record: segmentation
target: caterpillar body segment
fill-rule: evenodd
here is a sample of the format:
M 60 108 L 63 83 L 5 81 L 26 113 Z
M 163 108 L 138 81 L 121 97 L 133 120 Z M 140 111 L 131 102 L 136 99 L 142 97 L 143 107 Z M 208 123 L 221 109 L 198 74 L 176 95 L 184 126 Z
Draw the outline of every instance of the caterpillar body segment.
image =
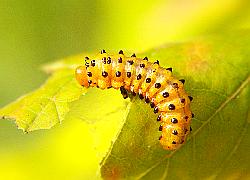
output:
M 162 133 L 161 137 L 159 138 L 160 142 L 164 149 L 170 150 L 174 150 L 181 146 L 185 142 L 187 137 L 191 130 L 190 126 L 193 115 L 190 109 L 190 103 L 193 98 L 186 93 L 184 89 L 184 80 L 179 80 L 174 77 L 172 73 L 172 68 L 164 68 L 159 65 L 159 61 L 149 62 L 147 57 L 143 58 L 137 58 L 134 54 L 130 57 L 125 56 L 122 51 L 115 55 L 110 55 L 105 52 L 103 49 L 100 54 L 93 58 L 85 57 L 85 65 L 77 67 L 75 72 L 76 78 L 79 84 L 85 87 L 97 87 L 103 89 L 112 88 L 119 89 L 124 98 L 127 98 L 130 92 L 134 95 L 139 94 L 140 99 L 144 99 L 146 103 L 150 103 L 151 107 L 154 108 L 154 113 L 161 113 L 156 120 L 161 122 L 159 129 Z

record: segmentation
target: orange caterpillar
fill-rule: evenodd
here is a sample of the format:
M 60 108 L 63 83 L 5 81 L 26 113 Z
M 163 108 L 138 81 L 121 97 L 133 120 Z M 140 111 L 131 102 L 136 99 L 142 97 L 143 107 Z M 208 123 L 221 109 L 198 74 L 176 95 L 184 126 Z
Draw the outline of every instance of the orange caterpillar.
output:
M 161 113 L 156 120 L 161 122 L 159 129 L 162 133 L 161 137 L 159 138 L 160 142 L 164 149 L 171 150 L 175 150 L 186 141 L 187 136 L 191 130 L 190 126 L 193 115 L 190 109 L 190 102 L 192 101 L 192 97 L 187 95 L 184 89 L 183 85 L 185 81 L 183 80 L 177 80 L 172 74 L 172 68 L 164 68 L 159 66 L 159 60 L 153 63 L 149 62 L 147 57 L 143 58 L 145 59 L 137 58 L 134 53 L 131 57 L 126 57 L 122 50 L 116 55 L 109 55 L 103 49 L 100 54 L 93 59 L 85 58 L 85 66 L 79 66 L 76 70 L 76 78 L 80 85 L 87 87 L 97 87 L 103 89 L 114 87 L 116 89 L 120 88 L 121 93 L 125 99 L 128 97 L 128 93 L 132 93 L 134 95 L 139 94 L 140 99 L 145 99 L 145 102 L 150 104 L 155 113 Z

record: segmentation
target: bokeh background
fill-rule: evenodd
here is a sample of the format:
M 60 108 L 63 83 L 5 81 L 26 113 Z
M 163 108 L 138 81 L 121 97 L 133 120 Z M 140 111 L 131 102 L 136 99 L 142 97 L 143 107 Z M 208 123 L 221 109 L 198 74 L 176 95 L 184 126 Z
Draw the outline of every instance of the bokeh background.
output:
M 246 0 L 140 0 L 124 0 L 120 1 L 112 0 L 107 1 L 101 0 L 72 0 L 68 1 L 62 0 L 44 1 L 20 0 L 0 0 L 0 107 L 2 107 L 20 96 L 33 90 L 46 81 L 47 75 L 40 70 L 42 64 L 58 59 L 83 52 L 96 52 L 102 49 L 112 51 L 122 49 L 131 52 L 139 52 L 168 43 L 180 42 L 211 33 L 218 33 L 234 29 L 246 29 L 250 27 L 250 1 Z M 83 122 L 75 120 L 68 120 L 50 130 L 36 131 L 26 136 L 16 128 L 13 122 L 5 121 L 0 121 L 0 179 L 92 179 L 96 173 L 96 169 L 101 158 L 92 147 L 84 144 L 91 144 L 92 138 L 91 134 Z

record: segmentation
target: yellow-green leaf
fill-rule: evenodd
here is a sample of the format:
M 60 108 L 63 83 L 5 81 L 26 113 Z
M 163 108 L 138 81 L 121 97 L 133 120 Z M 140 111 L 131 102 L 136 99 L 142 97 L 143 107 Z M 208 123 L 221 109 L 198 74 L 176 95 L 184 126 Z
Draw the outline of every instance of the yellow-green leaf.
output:
M 160 64 L 166 67 L 172 66 L 174 70 L 174 74 L 178 74 L 178 77 L 186 80 L 185 86 L 188 93 L 194 97 L 192 104 L 192 110 L 195 115 L 193 119 L 192 126 L 193 130 L 189 137 L 188 142 L 175 151 L 170 152 L 162 149 L 158 141 L 160 134 L 158 130 L 160 123 L 156 121 L 156 117 L 150 108 L 137 98 L 133 103 L 124 126 L 111 149 L 107 154 L 102 163 L 101 171 L 103 179 L 117 179 L 121 178 L 144 179 L 227 179 L 229 178 L 244 179 L 250 178 L 250 158 L 249 154 L 250 150 L 250 118 L 249 114 L 250 106 L 250 63 L 249 59 L 250 55 L 250 37 L 248 32 L 239 32 L 216 36 L 210 36 L 196 40 L 191 42 L 167 45 L 161 47 L 144 53 L 148 57 L 160 59 Z
M 26 95 L 20 98 L 16 101 L 5 107 L 0 110 L 0 115 L 4 118 L 10 119 L 14 119 L 19 129 L 23 129 L 26 133 L 27 132 L 39 129 L 48 129 L 58 123 L 62 121 L 69 110 L 69 103 L 78 99 L 80 95 L 84 93 L 85 89 L 81 88 L 77 83 L 74 77 L 74 70 L 70 69 L 62 69 L 53 74 L 43 86 L 33 92 Z

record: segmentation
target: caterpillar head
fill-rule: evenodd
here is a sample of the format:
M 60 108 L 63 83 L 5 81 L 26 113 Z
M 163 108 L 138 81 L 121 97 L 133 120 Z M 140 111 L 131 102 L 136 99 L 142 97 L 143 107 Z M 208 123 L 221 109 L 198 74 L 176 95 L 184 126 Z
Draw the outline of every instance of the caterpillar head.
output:
M 89 87 L 88 76 L 87 78 L 86 67 L 84 66 L 80 66 L 76 68 L 75 73 L 76 79 L 80 85 L 85 87 Z

